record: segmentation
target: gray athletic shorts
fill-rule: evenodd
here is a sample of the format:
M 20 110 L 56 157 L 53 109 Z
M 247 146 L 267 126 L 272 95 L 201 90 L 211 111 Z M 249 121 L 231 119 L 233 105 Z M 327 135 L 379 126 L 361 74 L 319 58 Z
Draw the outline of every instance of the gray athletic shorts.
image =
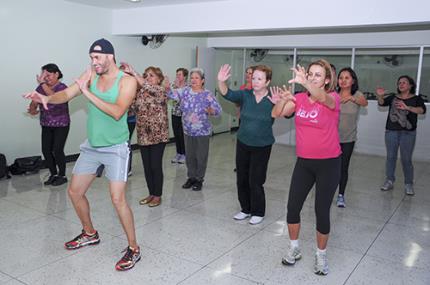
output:
M 105 167 L 105 176 L 111 181 L 127 181 L 128 174 L 129 154 L 129 150 L 128 143 L 126 142 L 120 144 L 104 147 L 92 147 L 87 139 L 85 142 L 80 145 L 80 154 L 73 169 L 73 174 L 79 175 L 82 174 L 96 174 L 97 169 L 102 163 Z

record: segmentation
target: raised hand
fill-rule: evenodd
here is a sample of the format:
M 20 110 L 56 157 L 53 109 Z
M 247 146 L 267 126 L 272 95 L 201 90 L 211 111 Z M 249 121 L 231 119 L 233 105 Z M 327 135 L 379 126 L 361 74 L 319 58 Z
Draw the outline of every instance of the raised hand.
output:
M 31 91 L 33 92 L 28 93 L 22 96 L 26 99 L 29 99 L 37 103 L 39 103 L 43 105 L 44 109 L 48 110 L 48 106 L 49 96 L 45 96 L 41 94 L 36 91 Z
M 77 79 L 75 79 L 75 81 L 79 87 L 82 93 L 85 95 L 85 92 L 88 91 L 89 82 L 90 82 L 92 74 L 92 70 L 93 69 L 89 68 Z
M 385 95 L 385 89 L 382 87 L 377 87 L 376 90 L 376 95 L 381 97 Z
M 409 110 L 407 105 L 405 104 L 403 100 L 400 100 L 396 99 L 395 101 L 395 105 L 397 109 L 404 110 Z
M 229 79 L 231 75 L 230 70 L 231 72 L 231 66 L 227 64 L 223 64 L 225 65 L 222 65 L 218 73 L 217 77 L 218 81 L 224 82 L 228 80 Z
M 289 79 L 288 83 L 297 83 L 303 85 L 307 82 L 307 76 L 305 68 L 299 65 L 298 64 L 296 68 L 291 68 L 294 74 L 294 76 L 290 81 Z
M 289 100 L 295 101 L 295 97 L 292 95 L 291 90 L 292 90 L 290 85 L 288 88 L 287 86 L 283 85 L 283 88 L 277 87 L 270 87 L 271 96 L 268 97 L 269 100 L 274 104 L 278 103 L 280 101 L 291 101 Z
M 39 84 L 43 83 L 44 81 L 45 83 L 46 75 L 47 75 L 46 70 L 43 70 L 40 75 L 36 75 L 36 79 Z
M 135 71 L 131 65 L 125 62 L 120 62 L 120 69 L 124 71 L 124 72 L 129 74 L 133 76 L 134 76 L 136 72 Z
M 28 108 L 27 111 L 29 114 L 33 116 L 38 114 L 39 112 L 37 108 L 38 107 L 31 104 Z
M 170 78 L 169 80 L 168 76 L 165 76 L 164 78 L 163 85 L 166 91 L 170 90 L 171 89 L 170 84 Z

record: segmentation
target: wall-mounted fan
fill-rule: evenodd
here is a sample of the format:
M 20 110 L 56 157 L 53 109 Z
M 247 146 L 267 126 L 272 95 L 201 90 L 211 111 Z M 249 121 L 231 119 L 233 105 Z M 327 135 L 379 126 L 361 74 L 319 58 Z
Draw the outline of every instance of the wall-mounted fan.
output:
M 383 59 L 384 64 L 385 64 L 391 67 L 396 67 L 402 64 L 402 57 L 399 55 L 387 55 L 389 56 L 384 56 Z
M 268 53 L 268 49 L 255 49 L 250 53 L 250 57 L 255 61 L 253 62 L 259 62 L 264 59 L 264 58 L 267 54 Z
M 150 47 L 154 49 L 160 47 L 167 37 L 167 35 L 151 35 L 149 36 L 142 36 L 142 38 L 141 40 L 143 45 L 147 46 L 149 43 L 149 47 Z

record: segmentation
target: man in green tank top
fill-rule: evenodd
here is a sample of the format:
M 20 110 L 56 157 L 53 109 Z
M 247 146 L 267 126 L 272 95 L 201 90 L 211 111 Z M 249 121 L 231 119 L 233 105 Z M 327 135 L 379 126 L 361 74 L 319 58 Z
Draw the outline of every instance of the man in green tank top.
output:
M 65 248 L 72 250 L 88 245 L 94 245 L 100 242 L 98 233 L 93 226 L 90 216 L 89 204 L 86 193 L 96 176 L 96 170 L 101 164 L 105 164 L 106 176 L 109 180 L 109 188 L 112 201 L 128 240 L 128 245 L 125 255 L 117 262 L 115 269 L 122 271 L 130 269 L 141 259 L 140 250 L 136 240 L 133 214 L 127 203 L 125 196 L 127 181 L 129 151 L 127 142 L 129 135 L 127 123 L 127 111 L 135 96 L 138 84 L 135 79 L 119 70 L 115 63 L 114 47 L 107 39 L 101 39 L 94 42 L 90 47 L 89 54 L 91 61 L 91 66 L 70 87 L 51 96 L 45 96 L 34 91 L 25 95 L 25 97 L 43 105 L 46 110 L 49 104 L 59 104 L 67 102 L 82 93 L 88 100 L 88 110 L 87 131 L 88 139 L 80 147 L 81 152 L 73 170 L 73 175 L 68 188 L 68 193 L 83 227 L 82 233 L 72 240 L 65 243 Z

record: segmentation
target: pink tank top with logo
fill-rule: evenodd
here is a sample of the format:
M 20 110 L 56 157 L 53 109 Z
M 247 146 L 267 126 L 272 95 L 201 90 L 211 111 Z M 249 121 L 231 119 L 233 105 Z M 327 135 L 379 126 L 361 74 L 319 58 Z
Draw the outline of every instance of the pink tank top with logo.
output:
M 298 157 L 309 159 L 318 159 L 337 158 L 341 153 L 339 139 L 338 128 L 340 109 L 340 97 L 335 91 L 329 94 L 334 97 L 336 104 L 334 109 L 331 109 L 324 105 L 318 102 L 311 102 L 307 93 L 300 93 L 295 96 L 296 100 L 295 113 L 296 141 L 296 153 Z

